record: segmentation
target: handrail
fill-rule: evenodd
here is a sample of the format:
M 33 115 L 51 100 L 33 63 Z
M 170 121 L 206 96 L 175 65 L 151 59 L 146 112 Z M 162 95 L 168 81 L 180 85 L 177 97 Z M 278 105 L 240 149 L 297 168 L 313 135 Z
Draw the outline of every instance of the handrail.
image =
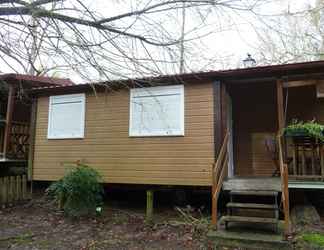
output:
M 229 159 L 227 147 L 229 138 L 229 134 L 230 133 L 226 132 L 220 151 L 215 164 L 214 165 L 212 171 L 212 219 L 212 223 L 216 228 L 217 226 L 217 216 L 218 212 L 217 207 L 217 203 L 222 186 L 224 178 L 226 174 L 226 166 L 228 165 L 228 161 Z
M 288 168 L 287 164 L 284 163 L 283 149 L 282 144 L 282 134 L 279 132 L 277 136 L 278 150 L 279 156 L 280 174 L 281 178 L 282 198 L 284 213 L 285 235 L 287 238 L 290 234 L 290 216 L 289 201 L 289 197 L 288 176 Z

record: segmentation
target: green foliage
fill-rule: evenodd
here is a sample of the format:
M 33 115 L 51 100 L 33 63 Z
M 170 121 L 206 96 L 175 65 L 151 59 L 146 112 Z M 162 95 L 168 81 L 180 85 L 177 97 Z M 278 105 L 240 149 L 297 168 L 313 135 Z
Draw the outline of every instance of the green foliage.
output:
M 307 242 L 313 244 L 323 247 L 324 247 L 324 235 L 319 233 L 305 233 L 302 235 L 302 239 Z
M 312 121 L 306 122 L 294 120 L 293 122 L 284 129 L 284 132 L 286 136 L 308 136 L 316 138 L 322 141 L 324 141 L 324 126 L 320 124 L 315 122 L 314 120 Z
M 98 172 L 88 166 L 84 165 L 80 165 L 69 172 L 61 179 L 51 185 L 48 189 L 48 194 L 54 197 L 59 203 L 60 208 L 64 210 L 67 215 L 73 217 L 78 217 L 88 215 L 92 215 L 96 213 L 96 207 L 101 205 L 102 201 L 103 189 L 102 185 L 99 183 L 100 179 Z

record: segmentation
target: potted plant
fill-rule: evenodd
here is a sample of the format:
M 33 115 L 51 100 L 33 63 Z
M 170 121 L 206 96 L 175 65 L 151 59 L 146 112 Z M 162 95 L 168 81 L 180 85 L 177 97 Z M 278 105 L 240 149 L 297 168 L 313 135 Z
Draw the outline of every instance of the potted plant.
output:
M 324 142 L 324 126 L 320 124 L 315 122 L 315 120 L 310 121 L 306 122 L 301 121 L 293 120 L 293 122 L 284 129 L 284 135 L 288 137 L 309 137 L 320 140 L 322 142 Z

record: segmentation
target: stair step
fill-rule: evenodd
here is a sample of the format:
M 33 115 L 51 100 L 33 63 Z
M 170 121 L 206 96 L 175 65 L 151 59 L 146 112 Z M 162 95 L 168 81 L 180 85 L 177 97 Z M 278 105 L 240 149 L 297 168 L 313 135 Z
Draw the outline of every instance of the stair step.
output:
M 235 216 L 234 216 L 223 216 L 221 219 L 221 221 L 228 222 L 233 222 L 250 223 L 260 223 L 273 224 L 277 224 L 278 222 L 278 220 L 274 218 L 270 218 L 254 217 Z
M 241 203 L 231 202 L 226 205 L 229 208 L 242 208 L 259 209 L 265 209 L 276 210 L 279 208 L 275 206 L 277 205 L 266 204 L 248 203 Z
M 230 191 L 230 194 L 233 195 L 239 195 L 256 196 L 274 196 L 278 195 L 278 192 L 276 191 L 266 191 L 252 190 L 248 191 L 242 190 L 234 190 Z

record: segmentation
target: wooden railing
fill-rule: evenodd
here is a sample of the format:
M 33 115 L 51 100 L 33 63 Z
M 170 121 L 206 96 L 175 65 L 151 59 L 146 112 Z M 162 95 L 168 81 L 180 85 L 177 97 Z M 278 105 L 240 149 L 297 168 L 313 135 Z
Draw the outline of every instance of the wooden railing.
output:
M 227 132 L 225 136 L 216 162 L 213 167 L 212 174 L 213 181 L 212 184 L 212 223 L 214 227 L 217 227 L 218 219 L 218 210 L 217 206 L 219 195 L 220 194 L 224 178 L 226 174 L 229 158 L 228 151 L 227 147 L 229 138 L 229 133 Z
M 9 157 L 13 159 L 27 160 L 28 156 L 29 144 L 29 125 L 28 123 L 20 122 L 12 122 L 11 128 L 10 139 L 8 154 Z
M 26 175 L 17 175 L 15 176 L 7 176 L 1 177 L 0 175 L 0 205 L 3 206 L 7 204 L 12 204 L 16 202 L 22 201 L 27 199 L 27 179 Z
M 292 152 L 292 159 L 289 165 L 289 179 L 308 180 L 324 180 L 324 166 L 323 143 L 317 139 L 305 136 L 301 136 L 299 137 L 294 137 L 291 142 L 290 148 Z
M 281 179 L 282 199 L 283 206 L 284 220 L 285 235 L 287 238 L 290 234 L 290 217 L 289 198 L 288 177 L 288 167 L 286 163 L 284 161 L 283 149 L 282 142 L 282 134 L 279 132 L 277 136 L 278 149 L 279 157 L 280 173 Z

